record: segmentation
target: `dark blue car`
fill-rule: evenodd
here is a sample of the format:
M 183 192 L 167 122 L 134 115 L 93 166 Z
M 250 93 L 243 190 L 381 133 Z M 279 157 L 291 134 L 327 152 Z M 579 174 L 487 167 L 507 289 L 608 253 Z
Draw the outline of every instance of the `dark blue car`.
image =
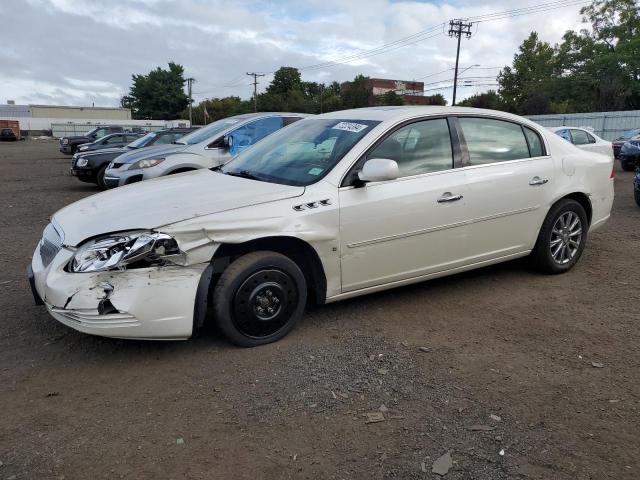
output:
M 621 164 L 622 169 L 625 171 L 633 171 L 636 167 L 640 166 L 640 136 L 636 136 L 631 139 L 622 145 L 619 156 Z

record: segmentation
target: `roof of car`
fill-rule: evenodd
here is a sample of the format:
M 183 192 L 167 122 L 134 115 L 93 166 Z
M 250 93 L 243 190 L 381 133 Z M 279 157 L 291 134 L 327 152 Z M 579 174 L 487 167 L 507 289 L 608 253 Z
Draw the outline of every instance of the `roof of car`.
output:
M 498 111 L 465 107 L 435 106 L 380 106 L 336 111 L 319 115 L 320 118 L 326 118 L 362 120 L 375 120 L 379 121 L 396 120 L 425 115 L 436 115 L 477 114 L 497 116 L 511 119 L 522 122 L 530 122 L 523 118 L 509 113 Z
M 286 116 L 307 117 L 312 116 L 311 114 L 290 112 L 257 112 L 251 113 L 241 114 L 233 116 L 227 117 L 225 118 L 246 119 L 253 118 L 257 117 L 279 115 Z

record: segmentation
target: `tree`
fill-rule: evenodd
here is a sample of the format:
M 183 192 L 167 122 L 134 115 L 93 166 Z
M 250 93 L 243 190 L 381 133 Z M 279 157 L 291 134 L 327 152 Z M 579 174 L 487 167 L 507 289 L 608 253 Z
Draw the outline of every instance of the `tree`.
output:
M 283 66 L 275 72 L 274 77 L 270 84 L 266 90 L 267 94 L 287 96 L 291 91 L 296 90 L 302 91 L 303 89 L 300 73 L 297 68 L 291 67 L 285 67 Z
M 345 109 L 368 107 L 371 93 L 367 87 L 368 78 L 360 74 L 355 77 L 353 81 L 349 82 L 342 93 L 343 105 Z
M 548 43 L 540 41 L 536 32 L 531 32 L 530 36 L 525 40 L 514 57 L 513 65 L 504 68 L 498 76 L 499 90 L 507 109 L 515 113 L 526 114 L 533 114 L 526 107 L 534 107 L 537 113 L 545 103 L 549 103 L 548 92 L 552 91 L 555 68 L 554 55 L 554 50 Z
M 134 119 L 165 119 L 170 120 L 179 118 L 181 113 L 188 105 L 188 99 L 184 91 L 185 80 L 183 67 L 170 61 L 168 71 L 158 67 L 145 75 L 132 75 L 133 84 L 128 95 L 124 96 L 121 100 L 121 105 L 131 108 Z
M 397 106 L 405 104 L 404 98 L 396 93 L 395 91 L 390 90 L 381 95 L 377 98 L 377 102 L 379 105 L 392 106 Z
M 489 90 L 488 92 L 477 94 L 467 98 L 459 103 L 459 106 L 498 110 L 504 110 L 504 102 L 498 93 L 494 90 Z
M 223 118 L 235 115 L 252 112 L 253 110 L 253 105 L 251 101 L 243 100 L 238 97 L 230 96 L 232 97 L 205 99 L 193 108 L 193 123 L 196 125 L 202 125 Z M 204 113 L 205 107 L 209 118 L 205 118 Z M 188 110 L 182 113 L 183 117 L 188 115 Z

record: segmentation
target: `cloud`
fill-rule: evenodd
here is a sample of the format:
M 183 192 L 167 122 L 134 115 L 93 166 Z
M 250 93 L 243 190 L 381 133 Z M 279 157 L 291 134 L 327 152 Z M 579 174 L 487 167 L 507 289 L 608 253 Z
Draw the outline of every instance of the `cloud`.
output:
M 131 74 L 140 74 L 173 61 L 183 65 L 188 76 L 196 77 L 196 99 L 213 96 L 237 95 L 248 99 L 252 91 L 247 71 L 272 72 L 281 66 L 304 67 L 355 55 L 448 21 L 452 18 L 462 18 L 513 9 L 513 1 L 489 0 L 483 3 L 454 1 L 334 0 L 309 0 L 305 2 L 241 0 L 122 0 L 118 2 L 87 0 L 29 0 L 19 8 L 5 9 L 0 43 L 12 46 L 0 52 L 0 95 L 21 103 L 88 104 L 115 106 L 131 85 Z M 451 73 L 433 74 L 451 68 L 455 60 L 455 41 L 443 33 L 382 54 L 327 68 L 302 70 L 303 79 L 324 82 L 349 80 L 359 73 L 371 76 L 410 80 L 424 78 L 431 89 L 450 84 Z M 517 48 L 532 30 L 537 30 L 542 39 L 554 43 L 559 41 L 566 30 L 581 28 L 579 7 L 573 6 L 545 13 L 477 24 L 472 40 L 462 42 L 461 65 L 481 64 L 483 69 L 469 70 L 468 76 L 495 77 L 500 67 L 510 63 Z M 473 94 L 478 88 L 462 87 L 461 96 Z M 518 2 L 517 8 L 535 5 L 535 0 Z M 271 80 L 268 76 L 261 79 L 263 88 Z M 444 89 L 442 93 L 450 97 L 451 89 Z

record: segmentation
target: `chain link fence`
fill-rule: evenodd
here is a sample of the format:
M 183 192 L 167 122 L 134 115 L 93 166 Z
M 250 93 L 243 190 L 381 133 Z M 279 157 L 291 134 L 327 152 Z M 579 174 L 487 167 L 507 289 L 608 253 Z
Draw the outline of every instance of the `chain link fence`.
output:
M 557 114 L 528 116 L 529 119 L 543 126 L 548 127 L 567 126 L 592 128 L 595 134 L 606 140 L 613 140 L 622 136 L 624 132 L 635 129 L 640 129 L 640 111 L 623 111 L 619 112 L 601 112 L 569 114 Z

